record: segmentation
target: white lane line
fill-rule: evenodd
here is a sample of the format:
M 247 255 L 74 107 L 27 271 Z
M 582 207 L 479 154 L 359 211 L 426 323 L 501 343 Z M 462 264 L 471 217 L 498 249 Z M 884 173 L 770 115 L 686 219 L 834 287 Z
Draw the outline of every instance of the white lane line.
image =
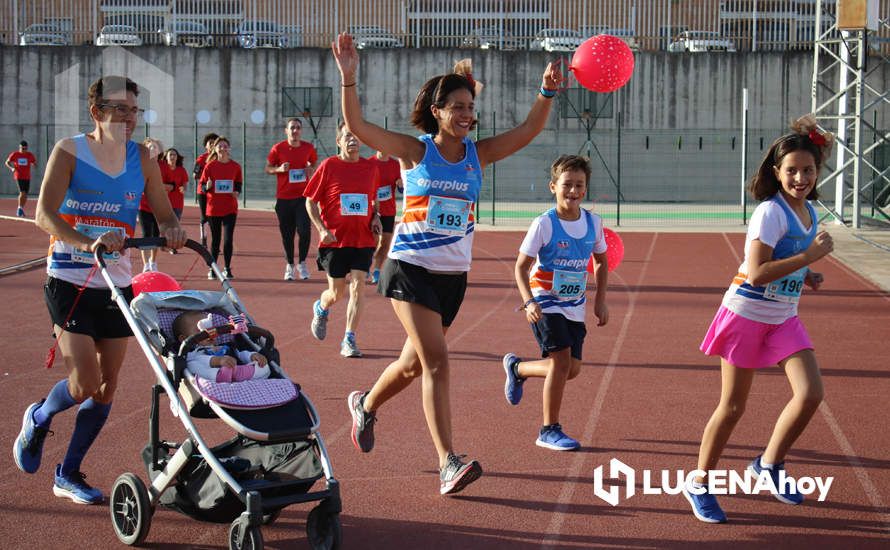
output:
M 582 436 L 582 441 L 587 442 L 592 440 L 617 362 L 633 316 L 640 287 L 645 280 L 646 274 L 659 234 L 655 232 L 636 285 L 628 300 L 628 308 L 623 320 L 621 328 L 613 346 L 612 351 L 594 400 L 593 406 Z M 541 541 L 541 549 L 553 549 L 560 538 L 562 527 L 565 521 L 567 508 L 579 483 L 577 479 L 581 476 L 588 453 L 577 453 L 567 473 L 550 522 Z
M 845 455 L 866 495 L 875 511 L 883 522 L 886 530 L 890 531 L 890 515 L 885 512 L 886 508 L 879 491 L 870 478 L 858 455 L 845 435 L 827 402 L 823 401 L 819 408 L 838 444 Z
M 828 425 L 837 443 L 846 457 L 872 506 L 884 522 L 885 528 L 890 529 L 890 515 L 884 513 L 885 507 L 878 489 L 872 482 L 857 453 L 846 436 L 828 404 L 827 400 L 823 400 L 819 408 L 820 413 Z M 842 262 L 833 257 L 828 258 L 849 274 L 870 286 L 876 286 L 851 269 Z M 738 261 L 742 262 L 725 233 L 724 238 Z M 887 296 L 882 296 L 886 299 L 890 300 Z

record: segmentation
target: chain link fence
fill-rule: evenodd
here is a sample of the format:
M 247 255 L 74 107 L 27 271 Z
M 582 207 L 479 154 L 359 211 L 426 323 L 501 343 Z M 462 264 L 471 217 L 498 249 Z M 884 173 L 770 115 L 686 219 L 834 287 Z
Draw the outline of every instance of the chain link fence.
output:
M 524 226 L 553 203 L 548 184 L 550 163 L 561 154 L 578 154 L 591 158 L 592 174 L 588 203 L 613 226 L 738 226 L 744 224 L 754 207 L 753 200 L 743 192 L 742 164 L 745 138 L 739 129 L 682 130 L 616 129 L 588 128 L 584 119 L 559 121 L 563 128 L 548 127 L 527 147 L 486 169 L 484 185 L 478 207 L 479 224 L 502 226 Z M 132 137 L 139 142 L 147 135 L 173 135 L 173 142 L 163 145 L 179 149 L 190 172 L 197 154 L 203 151 L 200 141 L 205 133 L 212 131 L 230 138 L 233 158 L 242 165 L 245 178 L 243 200 L 245 207 L 268 208 L 274 203 L 275 178 L 263 173 L 269 148 L 285 138 L 283 129 L 244 123 L 236 126 L 185 125 L 163 130 L 143 123 Z M 24 138 L 40 162 L 32 180 L 39 184 L 56 129 L 52 125 L 0 127 L 0 142 L 10 148 Z M 315 118 L 304 123 L 303 138 L 315 145 L 320 159 L 336 154 L 336 118 Z M 781 128 L 749 129 L 747 140 L 747 179 L 753 174 L 773 139 L 785 131 Z M 497 113 L 480 113 L 475 139 L 483 139 L 510 129 L 499 124 Z M 890 201 L 890 185 L 873 185 L 867 192 L 884 208 Z M 880 171 L 890 168 L 890 150 L 877 149 L 870 160 Z M 824 201 L 833 202 L 835 181 L 823 181 L 819 189 Z M 16 190 L 10 174 L 0 182 L 0 194 L 12 195 Z M 372 121 L 396 131 L 417 135 L 416 129 L 391 125 L 387 119 Z M 864 218 L 884 219 L 868 205 L 863 210 Z M 373 151 L 363 146 L 362 156 L 370 156 Z M 40 185 L 31 184 L 35 194 Z

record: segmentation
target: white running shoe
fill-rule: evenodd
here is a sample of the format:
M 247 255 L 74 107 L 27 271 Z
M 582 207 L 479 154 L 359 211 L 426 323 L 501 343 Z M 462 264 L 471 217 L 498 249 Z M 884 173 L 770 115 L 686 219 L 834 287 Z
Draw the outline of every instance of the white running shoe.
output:
M 284 274 L 284 281 L 291 281 L 295 280 L 295 273 L 293 264 L 287 264 Z
M 310 274 L 305 262 L 300 262 L 297 267 L 298 272 L 301 280 L 307 280 L 310 278 Z

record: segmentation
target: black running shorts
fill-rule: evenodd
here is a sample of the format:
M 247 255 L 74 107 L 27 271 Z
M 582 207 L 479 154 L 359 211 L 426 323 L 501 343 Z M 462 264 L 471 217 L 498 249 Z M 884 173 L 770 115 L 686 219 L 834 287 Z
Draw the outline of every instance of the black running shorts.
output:
M 544 313 L 540 321 L 530 325 L 542 351 L 542 357 L 548 357 L 551 352 L 571 347 L 571 357 L 581 360 L 583 344 L 586 334 L 586 327 L 583 322 L 573 321 L 560 314 Z
M 393 233 L 394 229 L 395 221 L 395 215 L 391 216 L 380 216 L 380 219 L 382 227 L 382 233 Z
M 52 322 L 69 332 L 88 335 L 97 340 L 132 336 L 132 332 L 119 308 L 112 298 L 110 289 L 85 288 L 72 314 L 71 310 L 80 289 L 78 285 L 49 276 L 44 287 L 45 299 Z M 121 289 L 128 302 L 133 298 L 132 286 L 128 286 Z
M 18 179 L 16 180 L 18 187 L 19 191 L 22 193 L 28 194 L 30 189 L 30 179 Z
M 433 273 L 422 267 L 403 261 L 387 258 L 382 269 L 378 285 L 378 293 L 396 300 L 420 304 L 440 314 L 442 318 L 442 326 L 449 327 L 456 317 L 465 295 L 467 284 L 467 273 L 451 274 L 441 274 Z
M 353 270 L 368 272 L 372 262 L 374 252 L 375 248 L 365 248 L 347 247 L 337 248 L 325 247 L 318 250 L 317 262 L 318 269 L 325 272 L 332 278 L 343 278 Z

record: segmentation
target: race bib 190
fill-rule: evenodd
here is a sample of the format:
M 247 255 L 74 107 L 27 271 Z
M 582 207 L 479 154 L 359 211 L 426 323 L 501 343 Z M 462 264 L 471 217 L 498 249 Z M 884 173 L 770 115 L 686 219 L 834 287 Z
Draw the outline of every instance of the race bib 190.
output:
M 764 297 L 776 301 L 787 303 L 798 303 L 803 289 L 804 282 L 808 268 L 804 267 L 784 277 L 766 285 L 764 293 Z
M 341 215 L 346 216 L 367 216 L 369 203 L 367 194 L 353 193 L 344 193 L 340 195 L 341 209 Z
M 435 233 L 453 235 L 465 235 L 473 203 L 466 200 L 442 197 L 430 195 L 426 222 L 429 230 Z

